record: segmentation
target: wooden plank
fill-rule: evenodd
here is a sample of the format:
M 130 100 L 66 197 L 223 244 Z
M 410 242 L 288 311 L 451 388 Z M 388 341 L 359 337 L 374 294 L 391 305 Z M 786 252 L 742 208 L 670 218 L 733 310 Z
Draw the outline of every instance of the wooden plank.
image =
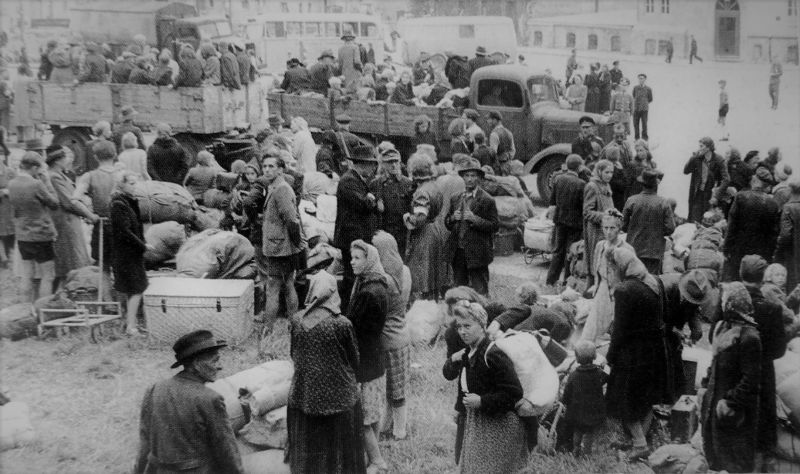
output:
M 60 84 L 49 82 L 41 82 L 42 100 L 44 104 L 42 116 L 42 121 L 48 123 L 58 123 L 70 125 L 91 125 L 100 120 L 113 121 L 113 114 L 110 90 L 107 84 L 99 83 L 69 84 Z
M 279 100 L 283 100 L 280 106 L 280 115 L 285 120 L 289 120 L 293 117 L 303 117 L 308 123 L 310 127 L 317 128 L 325 130 L 330 128 L 330 111 L 327 98 L 305 97 L 294 95 L 281 94 Z
M 35 124 L 34 115 L 41 115 L 41 101 L 36 101 L 35 98 L 40 97 L 38 84 L 33 81 L 21 80 L 14 82 L 14 95 L 15 99 L 14 108 L 14 124 L 17 126 L 32 126 Z M 38 106 L 39 110 L 35 110 Z
M 246 89 L 247 99 L 246 97 L 247 112 L 246 121 L 255 129 L 264 127 L 268 120 L 269 112 L 270 108 L 267 99 L 267 93 L 266 88 L 259 82 L 248 84 Z
M 367 102 L 353 100 L 347 103 L 339 102 L 335 108 L 335 115 L 344 113 L 350 116 L 351 120 L 350 129 L 355 132 L 382 135 L 387 135 L 388 130 L 386 120 L 385 104 L 371 104 Z

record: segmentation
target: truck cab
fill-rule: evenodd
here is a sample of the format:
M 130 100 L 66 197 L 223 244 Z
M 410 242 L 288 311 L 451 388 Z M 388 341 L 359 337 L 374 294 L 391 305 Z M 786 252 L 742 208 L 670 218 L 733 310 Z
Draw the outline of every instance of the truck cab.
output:
M 515 137 L 516 159 L 526 163 L 525 169 L 526 173 L 537 173 L 537 185 L 542 199 L 549 199 L 550 178 L 554 172 L 560 169 L 571 149 L 571 144 L 577 137 L 580 129 L 578 123 L 580 117 L 586 115 L 592 116 L 597 124 L 597 134 L 607 142 L 612 138 L 612 125 L 607 117 L 602 115 L 562 109 L 559 102 L 555 78 L 520 65 L 497 65 L 480 68 L 472 74 L 470 85 L 470 106 L 481 114 L 481 125 L 488 137 L 491 132 L 488 128 L 487 121 L 490 112 L 497 111 L 503 116 L 503 124 Z
M 183 43 L 190 43 L 196 50 L 203 41 L 210 40 L 215 46 L 221 41 L 230 41 L 233 37 L 231 26 L 227 19 L 219 17 L 202 16 L 175 20 L 172 26 L 172 34 L 168 41 L 163 42 L 165 46 L 168 46 L 172 40 Z

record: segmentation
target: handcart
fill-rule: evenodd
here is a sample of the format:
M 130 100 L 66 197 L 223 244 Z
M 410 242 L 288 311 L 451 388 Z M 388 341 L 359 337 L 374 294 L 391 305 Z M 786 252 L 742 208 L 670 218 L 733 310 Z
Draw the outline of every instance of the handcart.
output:
M 532 264 L 535 258 L 540 257 L 546 262 L 549 262 L 552 256 L 553 248 L 553 232 L 554 224 L 551 220 L 540 217 L 534 217 L 527 220 L 524 226 L 522 251 L 524 260 L 526 264 Z

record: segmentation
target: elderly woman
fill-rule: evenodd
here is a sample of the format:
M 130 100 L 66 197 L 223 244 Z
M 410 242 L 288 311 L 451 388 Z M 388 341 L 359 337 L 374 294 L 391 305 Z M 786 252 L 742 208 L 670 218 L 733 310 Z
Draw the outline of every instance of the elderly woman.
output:
M 204 62 L 203 65 L 203 74 L 204 82 L 208 84 L 215 85 L 221 84 L 221 66 L 217 51 L 213 45 L 209 42 L 207 43 L 203 43 L 200 47 L 200 52 Z
M 203 201 L 203 196 L 206 191 L 214 187 L 215 178 L 217 174 L 217 170 L 211 166 L 213 158 L 213 156 L 210 152 L 203 150 L 197 154 L 197 164 L 188 171 L 183 181 L 183 185 L 191 194 L 198 203 L 202 205 Z
M 390 278 L 383 269 L 378 250 L 373 246 L 359 239 L 352 242 L 350 249 L 351 263 L 355 278 L 349 302 L 348 317 L 353 324 L 360 354 L 360 363 L 356 373 L 356 381 L 360 384 L 361 400 L 363 411 L 363 431 L 365 448 L 370 462 L 370 469 L 388 469 L 381 452 L 378 442 L 379 426 L 386 390 L 385 369 L 382 355 L 381 338 L 385 324 L 391 298 L 396 298 L 399 291 L 396 286 L 390 286 Z
M 114 275 L 114 289 L 126 297 L 126 315 L 127 325 L 126 334 L 133 336 L 140 335 L 137 326 L 137 313 L 142 299 L 142 295 L 148 284 L 143 255 L 150 245 L 146 244 L 143 234 L 143 227 L 138 204 L 135 195 L 136 186 L 138 182 L 138 175 L 130 171 L 124 171 L 118 178 L 116 190 L 112 195 L 110 214 L 110 220 L 112 235 L 111 246 L 114 250 L 112 257 L 112 264 Z
M 461 473 L 512 473 L 527 465 L 527 452 L 525 428 L 515 410 L 515 404 L 522 398 L 522 389 L 512 363 L 502 351 L 496 348 L 489 349 L 490 340 L 486 333 L 488 316 L 481 304 L 462 302 L 454 307 L 458 334 L 466 346 L 447 359 L 443 368 L 443 374 L 447 380 L 458 379 L 459 395 L 456 409 L 465 414 L 463 441 L 460 451 L 459 467 Z
M 594 285 L 594 250 L 603 235 L 601 227 L 603 217 L 609 209 L 614 208 L 610 183 L 614 173 L 614 166 L 609 160 L 601 160 L 596 163 L 591 179 L 584 189 L 583 212 L 583 232 L 585 247 L 584 258 L 589 276 L 589 285 Z
M 151 178 L 147 170 L 147 155 L 145 150 L 138 148 L 138 141 L 136 135 L 132 132 L 128 132 L 123 135 L 121 142 L 123 150 L 117 157 L 118 161 L 125 165 L 125 169 L 137 173 L 139 176 L 140 180 L 149 181 Z
M 584 111 L 587 97 L 587 87 L 583 85 L 583 81 L 580 75 L 575 74 L 572 79 L 572 84 L 567 88 L 565 96 L 571 107 L 571 110 Z
M 187 44 L 181 48 L 179 56 L 179 71 L 174 83 L 174 88 L 183 87 L 201 87 L 204 75 L 204 64 L 197 56 L 194 49 L 191 45 Z
M 623 423 L 629 431 L 633 439 L 633 449 L 629 456 L 630 460 L 646 459 L 649 452 L 645 436 L 652 420 L 652 406 L 665 402 L 665 395 L 672 380 L 667 358 L 667 348 L 664 332 L 661 289 L 657 279 L 648 273 L 645 267 L 632 250 L 617 247 L 611 257 L 619 270 L 619 281 L 614 290 L 614 327 L 607 357 L 611 369 L 606 395 L 606 401 L 609 415 Z
M 397 243 L 392 235 L 384 231 L 379 231 L 373 236 L 372 243 L 378 251 L 382 265 L 388 276 L 389 294 L 386 320 L 381 337 L 384 364 L 386 369 L 386 405 L 384 413 L 384 424 L 382 431 L 393 435 L 395 439 L 405 439 L 407 435 L 406 428 L 406 387 L 409 375 L 410 359 L 410 339 L 405 320 L 405 314 L 411 290 L 411 274 L 409 268 L 404 265 L 400 256 Z
M 722 319 L 715 324 L 709 336 L 712 346 L 712 361 L 709 369 L 707 390 L 702 400 L 701 419 L 703 446 L 709 467 L 715 471 L 752 472 L 757 469 L 755 463 L 757 439 L 759 386 L 760 382 L 762 345 L 757 325 L 753 318 L 753 304 L 747 290 L 741 282 L 735 282 L 723 285 L 722 298 Z
M 293 134 L 292 147 L 291 153 L 293 157 L 297 162 L 297 170 L 301 173 L 311 173 L 317 171 L 316 157 L 318 149 L 309 130 L 307 121 L 301 117 L 292 118 L 290 127 Z
M 415 135 L 413 139 L 413 148 L 417 149 L 418 145 L 425 144 L 433 146 L 436 154 L 438 157 L 440 151 L 437 134 L 432 129 L 432 120 L 426 115 L 418 115 L 414 120 L 414 127 Z
M 288 441 L 287 458 L 293 472 L 307 473 L 318 472 L 341 473 L 363 472 L 365 468 L 361 435 L 362 425 L 358 386 L 355 373 L 359 366 L 359 352 L 353 327 L 350 321 L 341 315 L 336 278 L 323 270 L 309 277 L 310 282 L 304 309 L 290 318 L 290 353 L 295 368 L 288 399 L 287 414 Z
M 405 71 L 400 74 L 399 80 L 395 89 L 390 98 L 390 103 L 399 104 L 410 106 L 415 105 L 415 98 L 412 87 L 412 77 L 410 71 Z

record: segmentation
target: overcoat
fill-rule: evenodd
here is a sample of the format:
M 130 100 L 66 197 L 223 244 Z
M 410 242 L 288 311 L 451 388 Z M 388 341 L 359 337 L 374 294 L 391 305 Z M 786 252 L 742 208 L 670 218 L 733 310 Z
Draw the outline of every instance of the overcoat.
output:
M 334 234 L 334 246 L 349 251 L 350 244 L 354 241 L 359 239 L 370 242 L 374 233 L 378 227 L 378 215 L 376 206 L 367 199 L 367 195 L 370 191 L 366 182 L 351 168 L 341 178 L 337 188 L 337 213 Z
M 721 155 L 714 153 L 709 162 L 708 167 L 708 172 L 705 186 L 700 189 L 702 182 L 702 157 L 697 154 L 693 155 L 686 164 L 684 168 L 684 174 L 691 174 L 689 194 L 689 207 L 688 222 L 701 222 L 703 213 L 710 208 L 709 200 L 711 199 L 715 186 L 720 189 L 719 195 L 726 190 L 730 180 L 727 167 L 725 161 Z
M 80 218 L 85 217 L 72 200 L 75 189 L 74 183 L 63 173 L 50 171 L 50 178 L 59 201 L 59 208 L 50 212 L 58 235 L 54 245 L 56 255 L 55 262 L 55 276 L 64 277 L 72 270 L 84 267 L 91 264 Z
M 116 290 L 127 295 L 133 295 L 143 293 L 148 283 L 144 263 L 144 253 L 146 249 L 146 244 L 143 234 L 143 225 L 141 221 L 138 203 L 135 199 L 120 193 L 113 195 L 111 204 L 110 219 L 112 234 L 111 248 L 115 249 L 112 255 L 112 265 L 115 279 L 114 286 Z
M 466 193 L 461 193 L 453 196 L 450 201 L 450 208 L 445 220 L 445 226 L 451 232 L 448 239 L 449 261 L 451 261 L 459 245 L 459 234 L 462 226 L 466 226 L 464 233 L 464 248 L 467 268 L 478 268 L 487 267 L 493 260 L 493 237 L 499 228 L 499 222 L 495 200 L 481 188 L 476 188 L 474 199 L 470 199 L 468 207 L 479 219 L 472 223 L 453 218 L 453 213 L 457 210 L 465 211 L 467 206 Z
M 784 265 L 788 271 L 786 288 L 791 292 L 800 281 L 800 198 L 792 198 L 784 206 L 781 216 L 779 233 L 774 260 Z

